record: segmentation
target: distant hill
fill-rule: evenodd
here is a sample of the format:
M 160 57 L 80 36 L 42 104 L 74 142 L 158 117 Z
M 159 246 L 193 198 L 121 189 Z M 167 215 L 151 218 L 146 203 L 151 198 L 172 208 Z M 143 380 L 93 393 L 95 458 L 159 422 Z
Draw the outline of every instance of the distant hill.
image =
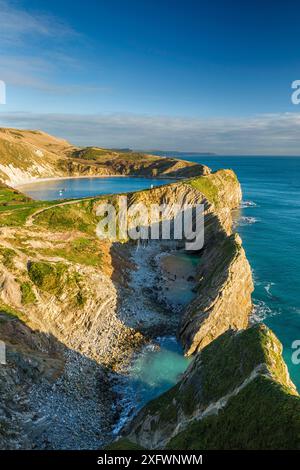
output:
M 15 186 L 28 183 L 41 178 L 89 176 L 110 176 L 114 175 L 127 176 L 162 177 L 168 177 L 172 178 L 197 176 L 209 173 L 209 169 L 205 166 L 196 163 L 174 158 L 162 158 L 157 155 L 150 155 L 143 152 L 129 151 L 125 149 L 114 150 L 96 147 L 77 147 L 62 139 L 57 138 L 39 130 L 21 130 L 6 128 L 0 128 L 0 180 L 8 185 Z
M 109 150 L 117 152 L 129 153 L 130 152 L 136 152 L 144 154 L 148 154 L 160 156 L 175 157 L 183 158 L 181 157 L 183 156 L 214 156 L 218 154 L 211 152 L 194 152 L 186 151 L 158 150 L 134 150 L 130 148 L 110 148 Z
M 211 152 L 195 152 L 181 151 L 183 152 L 177 151 L 170 151 L 156 150 L 152 150 L 148 152 L 154 155 L 171 157 L 171 156 L 175 157 L 190 156 L 214 156 L 218 154 Z

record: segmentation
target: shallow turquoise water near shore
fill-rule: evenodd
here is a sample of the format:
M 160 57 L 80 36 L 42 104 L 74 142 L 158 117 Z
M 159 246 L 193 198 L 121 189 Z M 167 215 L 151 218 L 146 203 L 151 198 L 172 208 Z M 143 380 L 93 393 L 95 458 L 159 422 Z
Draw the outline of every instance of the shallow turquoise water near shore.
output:
M 187 367 L 191 360 L 183 356 L 182 350 L 175 337 L 168 336 L 159 338 L 156 341 L 159 346 L 158 350 L 152 345 L 146 346 L 132 366 L 130 373 L 132 378 L 130 384 L 130 386 L 135 394 L 137 403 L 141 406 L 165 391 L 177 383 L 181 375 Z
M 183 373 L 193 359 L 184 357 L 182 348 L 175 336 L 163 336 L 157 338 L 151 343 L 142 348 L 136 355 L 126 374 L 117 385 L 116 391 L 119 391 L 123 398 L 122 407 L 123 411 L 120 420 L 116 429 L 120 429 L 120 424 L 125 423 L 131 412 L 139 409 L 148 402 L 169 389 L 179 381 Z M 201 262 L 201 258 L 196 255 L 191 255 L 181 251 L 175 251 L 163 255 L 160 259 L 160 264 L 165 281 L 165 298 L 170 306 L 170 310 L 176 315 L 177 308 L 181 309 L 186 305 L 195 297 L 195 293 L 191 291 L 195 283 L 186 280 L 192 274 L 196 275 L 196 266 Z
M 121 398 L 119 405 L 122 411 L 117 424 L 114 430 L 114 434 L 117 435 L 129 418 L 147 403 L 163 393 L 176 384 L 190 363 L 191 359 L 184 357 L 182 349 L 175 336 L 165 336 L 156 338 L 155 343 L 145 346 L 137 355 L 130 367 L 127 375 L 122 377 L 115 388 L 115 392 L 119 393 Z

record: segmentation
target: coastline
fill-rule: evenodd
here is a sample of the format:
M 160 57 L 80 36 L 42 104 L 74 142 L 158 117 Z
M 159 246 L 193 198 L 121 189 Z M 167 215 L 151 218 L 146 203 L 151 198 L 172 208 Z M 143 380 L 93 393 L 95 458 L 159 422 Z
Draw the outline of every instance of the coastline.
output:
M 84 179 L 96 179 L 117 178 L 128 178 L 133 179 L 138 178 L 145 179 L 166 180 L 168 179 L 174 181 L 182 179 L 186 179 L 182 177 L 162 176 L 157 176 L 153 177 L 149 176 L 125 175 L 113 175 L 101 175 L 79 176 L 65 176 L 59 177 L 39 178 L 35 178 L 25 183 L 13 183 L 7 184 L 13 188 L 20 190 L 24 187 L 34 184 L 49 182 L 54 181 L 58 181 Z
M 23 236 L 19 229 L 13 228 L 3 234 L 3 243 L 15 251 L 15 265 L 24 267 L 18 286 L 29 282 L 39 302 L 22 307 L 32 325 L 38 324 L 60 344 L 65 346 L 66 361 L 59 379 L 52 383 L 33 381 L 28 407 L 32 415 L 28 428 L 32 445 L 38 449 L 84 448 L 98 448 L 107 445 L 127 431 L 151 405 L 143 401 L 145 384 L 140 395 L 134 385 L 140 376 L 133 362 L 140 361 L 147 380 L 142 382 L 157 388 L 157 376 L 150 382 L 151 373 L 150 360 L 143 361 L 143 355 L 150 351 L 159 354 L 159 339 L 171 335 L 175 342 L 175 330 L 186 356 L 197 356 L 197 352 L 220 342 L 219 337 L 226 333 L 228 326 L 243 332 L 247 327 L 252 292 L 251 273 L 239 236 L 232 233 L 230 211 L 240 203 L 241 194 L 239 182 L 227 169 L 210 174 L 207 180 L 193 178 L 185 184 L 178 181 L 148 190 L 134 191 L 129 201 L 142 200 L 150 204 L 153 200 L 175 205 L 181 202 L 206 202 L 207 246 L 201 257 L 201 266 L 192 274 L 190 266 L 185 275 L 189 277 L 189 288 L 196 280 L 197 295 L 184 306 L 182 320 L 174 302 L 184 279 L 184 274 L 178 267 L 178 258 L 174 272 L 171 246 L 163 247 L 160 242 L 155 246 L 109 244 L 101 247 L 102 267 L 84 267 L 79 255 L 68 260 L 73 244 L 81 233 L 72 233 L 64 227 L 61 234 L 60 219 L 42 218 L 42 230 L 25 220 Z M 28 275 L 28 259 L 35 257 L 42 264 L 52 265 L 54 270 L 64 262 L 68 273 L 63 299 L 59 292 L 53 296 L 50 289 L 44 292 Z M 134 186 L 133 178 L 150 178 L 142 176 L 111 175 L 83 176 L 40 178 L 18 185 L 20 189 L 45 181 L 54 181 L 59 189 L 60 181 L 71 179 L 112 178 L 129 178 Z M 141 442 L 146 448 L 156 446 L 154 441 L 157 431 L 148 437 L 147 430 L 142 430 Z M 26 238 L 26 256 L 21 257 L 22 251 L 12 248 L 10 240 L 15 234 L 21 249 Z M 74 216 L 90 223 L 89 215 L 82 207 Z M 63 210 L 63 218 L 73 223 L 73 213 Z M 159 404 L 166 391 L 160 389 L 154 400 Z M 186 398 L 184 389 L 176 406 L 180 413 L 180 400 Z M 17 276 L 12 268 L 7 268 L 10 278 Z M 183 375 L 189 381 L 192 368 Z M 57 419 L 57 401 L 59 405 L 60 420 Z M 79 283 L 72 284 L 75 273 Z M 83 293 L 83 299 L 77 297 L 78 292 Z M 101 377 L 101 389 L 96 377 Z M 162 433 L 166 428 L 162 418 Z M 166 436 L 163 445 L 167 443 L 170 436 Z M 91 237 L 83 230 L 84 238 Z M 82 372 L 77 376 L 78 364 Z M 164 367 L 160 356 L 159 367 Z M 86 384 L 85 375 L 91 379 Z M 157 177 L 157 185 L 163 178 Z M 81 435 L 84 428 L 85 434 L 84 440 Z M 121 187 L 120 179 L 116 186 Z

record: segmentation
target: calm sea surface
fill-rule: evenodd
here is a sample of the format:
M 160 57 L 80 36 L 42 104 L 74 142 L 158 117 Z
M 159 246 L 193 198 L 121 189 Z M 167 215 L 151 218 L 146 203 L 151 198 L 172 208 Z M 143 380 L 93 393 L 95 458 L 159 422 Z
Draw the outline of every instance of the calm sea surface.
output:
M 91 177 L 89 178 L 79 178 L 45 181 L 19 186 L 18 189 L 34 199 L 41 200 L 48 200 L 80 198 L 97 196 L 98 195 L 134 191 L 150 188 L 152 186 L 159 186 L 175 180 L 132 177 L 109 177 L 99 178 Z

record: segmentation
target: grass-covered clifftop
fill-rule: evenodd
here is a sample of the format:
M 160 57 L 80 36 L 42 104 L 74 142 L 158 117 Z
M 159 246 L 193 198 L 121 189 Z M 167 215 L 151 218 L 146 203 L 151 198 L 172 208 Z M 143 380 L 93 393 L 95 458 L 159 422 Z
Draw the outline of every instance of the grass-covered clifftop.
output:
M 178 385 L 145 406 L 125 431 L 124 449 L 130 441 L 145 448 L 190 449 L 296 449 L 300 449 L 300 398 L 288 375 L 287 368 L 282 358 L 282 347 L 275 335 L 265 325 L 257 325 L 237 333 L 228 331 L 210 344 L 198 354 Z M 121 450 L 122 440 L 116 444 Z
M 194 188 L 198 190 L 205 195 L 205 196 L 210 202 L 214 204 L 217 209 L 224 208 L 228 208 L 233 209 L 238 207 L 241 201 L 242 195 L 240 184 L 235 173 L 231 170 L 225 170 L 223 169 L 210 174 L 208 179 L 206 176 L 200 176 L 190 180 L 189 184 Z
M 20 226 L 24 224 L 31 213 L 36 212 L 39 208 L 48 207 L 53 203 L 50 202 L 34 201 L 16 189 L 10 187 L 4 183 L 0 181 L 0 226 Z

